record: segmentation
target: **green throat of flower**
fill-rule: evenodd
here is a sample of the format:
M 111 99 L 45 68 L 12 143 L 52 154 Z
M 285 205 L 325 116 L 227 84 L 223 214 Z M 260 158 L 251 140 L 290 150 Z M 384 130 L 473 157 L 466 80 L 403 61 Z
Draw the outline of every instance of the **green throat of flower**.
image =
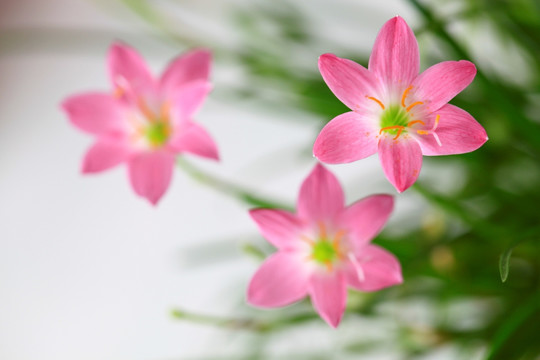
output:
M 332 264 L 338 256 L 338 252 L 336 248 L 336 245 L 326 239 L 320 239 L 314 243 L 311 256 L 314 261 L 322 265 Z
M 381 133 L 384 132 L 395 136 L 399 136 L 404 129 L 408 127 L 411 120 L 409 114 L 402 106 L 394 105 L 389 107 L 384 110 L 381 116 L 380 123 Z
M 162 146 L 166 143 L 169 138 L 170 134 L 170 125 L 165 121 L 158 121 L 152 122 L 145 128 L 145 136 L 148 142 L 151 146 L 156 147 Z

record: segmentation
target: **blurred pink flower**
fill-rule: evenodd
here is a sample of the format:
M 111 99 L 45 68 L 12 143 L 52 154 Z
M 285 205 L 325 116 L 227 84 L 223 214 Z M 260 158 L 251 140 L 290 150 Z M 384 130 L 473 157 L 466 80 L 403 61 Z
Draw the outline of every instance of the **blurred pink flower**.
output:
M 399 192 L 406 190 L 417 180 L 422 164 L 422 155 L 444 155 L 464 153 L 475 150 L 487 141 L 487 134 L 481 125 L 467 112 L 447 103 L 471 83 L 476 73 L 475 65 L 468 61 L 448 61 L 436 64 L 419 75 L 419 55 L 417 42 L 411 29 L 401 17 L 396 16 L 385 24 L 377 36 L 367 69 L 350 60 L 340 58 L 332 54 L 324 54 L 319 59 L 319 69 L 325 81 L 333 93 L 352 110 L 336 117 L 324 127 L 315 142 L 313 150 L 315 156 L 324 163 L 347 163 L 367 157 L 378 152 L 385 175 Z
M 155 205 L 166 191 L 171 181 L 176 155 L 185 152 L 212 159 L 218 160 L 218 152 L 215 142 L 201 126 L 192 121 L 192 116 L 196 112 L 211 89 L 208 79 L 210 70 L 211 56 L 209 51 L 200 49 L 189 52 L 173 60 L 158 80 L 153 77 L 145 62 L 135 50 L 123 44 L 112 44 L 108 54 L 108 63 L 110 79 L 114 89 L 111 93 L 99 92 L 88 92 L 69 97 L 61 104 L 72 124 L 81 130 L 95 136 L 96 140 L 84 157 L 82 168 L 83 173 L 94 173 L 103 171 L 126 161 L 132 187 L 138 195 L 144 197 Z
M 299 195 L 296 214 L 281 210 L 265 209 L 254 209 L 249 212 L 265 238 L 277 248 L 278 252 L 269 257 L 257 271 L 250 282 L 247 296 L 248 302 L 255 306 L 268 308 L 284 306 L 301 299 L 309 294 L 316 310 L 325 321 L 333 327 L 337 327 L 345 309 L 347 293 L 347 286 L 364 291 L 375 291 L 402 282 L 401 268 L 397 259 L 390 253 L 370 242 L 378 233 L 386 222 L 393 208 L 393 197 L 389 195 L 374 195 L 363 199 L 347 207 L 344 206 L 344 194 L 336 177 L 319 163 L 303 183 Z

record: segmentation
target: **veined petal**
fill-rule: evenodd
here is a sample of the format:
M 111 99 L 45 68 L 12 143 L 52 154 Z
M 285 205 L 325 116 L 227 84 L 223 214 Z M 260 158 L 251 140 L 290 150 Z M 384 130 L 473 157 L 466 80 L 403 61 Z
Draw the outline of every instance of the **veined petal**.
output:
M 385 135 L 380 139 L 379 146 L 379 156 L 385 175 L 390 182 L 395 187 L 398 192 L 402 192 L 411 186 L 416 180 L 420 172 L 422 164 L 422 152 L 420 146 L 417 141 L 409 137 L 403 136 L 396 140 L 393 140 L 392 135 Z
M 103 171 L 113 167 L 127 160 L 130 154 L 130 150 L 124 142 L 114 139 L 100 138 L 95 144 L 90 147 L 85 156 L 83 161 L 82 172 L 86 174 L 91 173 L 95 173 Z
M 279 249 L 294 248 L 299 239 L 299 237 L 303 228 L 303 223 L 293 214 L 283 210 L 275 209 L 261 209 L 263 208 L 250 210 L 250 215 L 257 224 L 260 231 L 267 240 Z
M 200 80 L 190 83 L 178 89 L 173 98 L 170 98 L 171 110 L 173 118 L 175 123 L 180 123 L 191 117 L 200 107 L 208 94 L 211 90 L 212 86 L 209 82 Z
M 72 96 L 63 101 L 61 106 L 67 114 L 72 124 L 81 130 L 91 134 L 98 135 L 104 134 L 110 132 L 121 131 L 122 127 L 122 108 L 116 99 L 108 94 L 102 93 L 85 93 Z
M 393 196 L 384 194 L 368 196 L 358 201 L 346 208 L 340 219 L 340 223 L 348 230 L 348 237 L 355 248 L 359 248 L 370 242 L 379 232 L 387 221 L 393 209 L 394 204 L 394 200 Z
M 168 144 L 168 148 L 175 152 L 187 152 L 207 158 L 215 160 L 220 160 L 216 143 L 205 129 L 199 125 L 188 120 L 180 125 L 171 139 Z
M 474 64 L 468 61 L 463 60 L 461 61 L 445 61 L 432 66 L 419 75 L 412 84 L 417 98 L 422 99 L 427 106 L 428 111 L 432 112 L 437 110 L 448 102 L 470 84 L 476 75 L 476 68 Z
M 205 49 L 197 49 L 179 56 L 172 61 L 162 75 L 160 81 L 160 91 L 166 98 L 174 94 L 179 89 L 191 82 L 196 81 L 208 82 L 212 57 L 211 52 Z
M 352 110 L 362 110 L 370 107 L 374 104 L 368 102 L 367 96 L 379 96 L 378 84 L 374 76 L 367 69 L 351 60 L 340 58 L 332 54 L 324 54 L 319 57 L 318 65 L 322 76 L 329 88 L 334 93 L 336 97 Z
M 248 302 L 255 306 L 268 308 L 285 306 L 301 299 L 307 294 L 308 286 L 309 274 L 300 261 L 298 254 L 287 252 L 278 252 L 269 257 L 261 266 L 252 278 L 248 287 L 247 298 Z
M 346 272 L 347 282 L 350 286 L 358 290 L 365 291 L 376 291 L 384 288 L 402 283 L 403 281 L 400 263 L 394 255 L 380 247 L 375 245 L 367 245 L 357 252 L 356 257 L 356 264 L 350 263 Z M 356 269 L 357 265 L 360 269 Z
M 108 55 L 108 65 L 110 78 L 115 90 L 116 94 L 121 97 L 126 97 L 135 103 L 139 97 L 154 94 L 156 89 L 155 82 L 143 58 L 132 48 L 124 44 L 116 43 L 111 46 Z
M 167 189 L 171 181 L 174 164 L 174 156 L 168 152 L 162 151 L 155 152 L 150 152 L 142 153 L 132 156 L 128 162 L 129 177 L 134 191 L 140 196 L 144 197 L 155 206 Z
M 321 131 L 314 144 L 313 150 L 314 156 L 318 158 L 321 162 L 333 164 L 342 163 L 346 163 L 362 159 L 372 155 L 377 152 L 377 142 L 376 137 L 377 133 L 377 129 L 368 118 L 355 112 L 347 112 L 336 117 L 329 122 Z
M 419 53 L 417 41 L 412 31 L 405 21 L 401 17 L 396 16 L 385 23 L 381 29 L 376 39 L 369 61 L 369 70 L 374 72 L 377 76 L 389 85 L 394 84 L 402 84 L 404 87 L 411 83 L 418 74 L 419 70 Z
M 314 273 L 311 280 L 310 292 L 314 308 L 329 325 L 335 328 L 339 325 L 340 322 L 345 309 L 347 296 L 346 287 L 346 281 L 344 273 L 340 271 L 337 271 L 333 273 Z
M 432 134 L 418 135 L 417 139 L 424 155 L 445 155 L 466 153 L 476 150 L 485 143 L 488 139 L 485 129 L 466 111 L 453 105 L 447 104 L 442 107 L 436 112 L 431 114 L 428 123 L 433 123 L 435 116 L 440 116 L 439 123 L 435 131 L 440 141 L 440 146 Z
M 297 209 L 298 214 L 301 219 L 307 219 L 315 221 L 323 221 L 332 219 L 339 215 L 344 207 L 344 194 L 337 178 L 320 164 L 317 164 L 309 175 L 302 184 L 299 195 Z

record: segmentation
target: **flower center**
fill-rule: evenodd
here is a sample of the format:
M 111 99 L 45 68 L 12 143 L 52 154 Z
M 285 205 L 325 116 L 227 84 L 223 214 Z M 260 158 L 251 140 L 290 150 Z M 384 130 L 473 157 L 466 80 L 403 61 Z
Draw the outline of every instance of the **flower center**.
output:
M 335 245 L 326 239 L 320 239 L 314 243 L 311 256 L 314 260 L 320 264 L 324 265 L 328 263 L 332 263 L 336 258 L 338 254 L 338 250 L 337 250 Z
M 167 141 L 169 137 L 171 130 L 168 121 L 164 121 L 160 119 L 150 123 L 145 129 L 145 135 L 146 139 L 150 145 L 154 147 L 158 147 L 164 145 Z
M 401 98 L 401 103 L 397 105 L 393 104 L 387 107 L 382 101 L 374 97 L 366 96 L 366 98 L 375 102 L 381 107 L 382 111 L 380 118 L 380 127 L 379 136 L 384 132 L 394 136 L 393 140 L 397 140 L 402 133 L 406 133 L 411 130 L 415 131 L 418 135 L 433 135 L 439 146 L 442 146 L 438 136 L 435 132 L 438 126 L 440 115 L 436 115 L 433 127 L 430 129 L 425 129 L 412 128 L 413 125 L 418 124 L 425 126 L 425 122 L 421 120 L 413 120 L 413 114 L 409 112 L 417 106 L 424 104 L 422 101 L 407 102 L 407 96 L 413 87 L 409 86 L 404 91 Z
M 310 249 L 311 251 L 307 259 L 325 267 L 328 271 L 332 271 L 333 267 L 338 261 L 342 260 L 346 257 L 342 242 L 345 232 L 346 231 L 340 230 L 331 234 L 328 233 L 326 226 L 323 222 L 318 222 L 318 233 L 315 240 L 307 236 L 303 236 L 302 239 L 310 245 Z

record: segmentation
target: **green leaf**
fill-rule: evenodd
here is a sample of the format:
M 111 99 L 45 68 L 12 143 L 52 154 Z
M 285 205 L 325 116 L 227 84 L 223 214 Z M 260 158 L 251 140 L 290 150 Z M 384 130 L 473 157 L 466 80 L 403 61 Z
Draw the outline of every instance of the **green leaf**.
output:
M 512 252 L 514 247 L 510 247 L 505 251 L 501 254 L 499 262 L 499 269 L 502 282 L 504 283 L 507 279 L 509 272 L 509 263 Z

